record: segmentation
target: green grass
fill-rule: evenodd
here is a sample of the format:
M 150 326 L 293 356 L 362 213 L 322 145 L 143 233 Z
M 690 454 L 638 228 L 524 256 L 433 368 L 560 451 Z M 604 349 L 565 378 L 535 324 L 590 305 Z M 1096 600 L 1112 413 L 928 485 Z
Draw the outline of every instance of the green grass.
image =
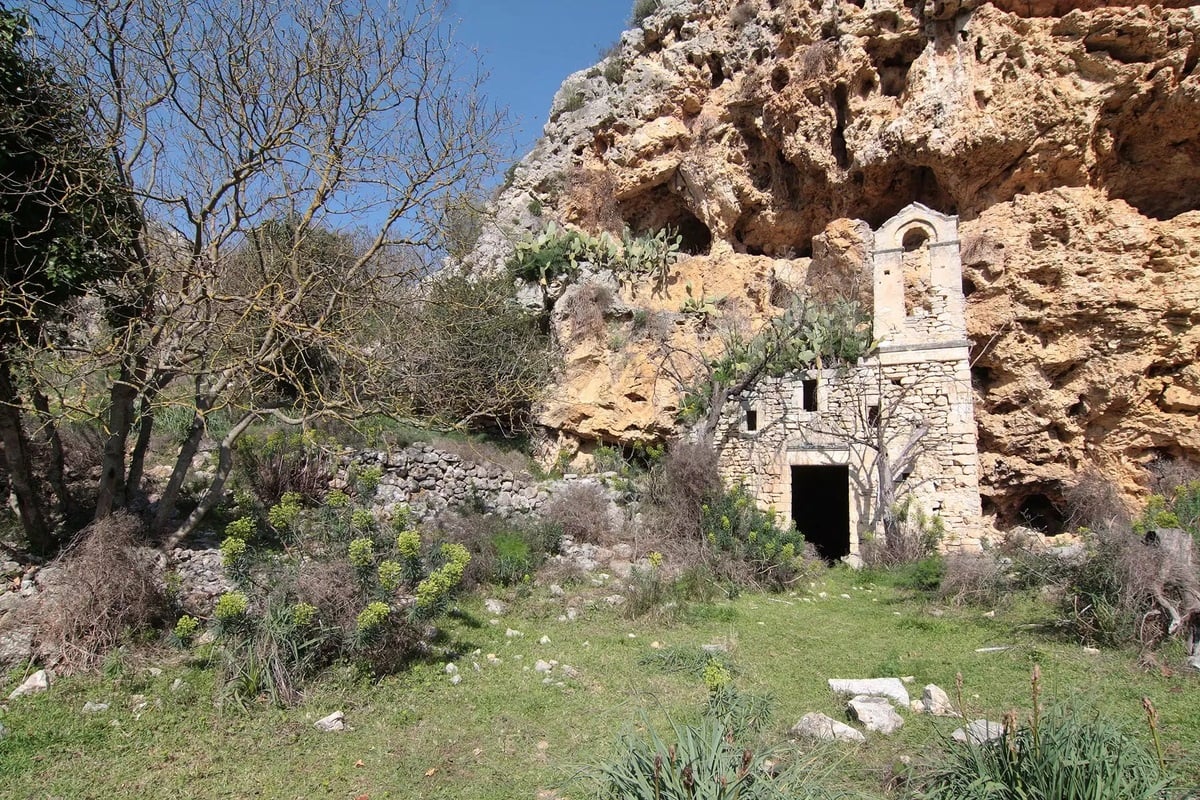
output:
M 669 722 L 697 722 L 706 697 L 702 679 L 642 662 L 659 647 L 693 648 L 717 642 L 727 645 L 739 690 L 773 695 L 775 712 L 764 738 L 788 748 L 785 731 L 809 710 L 840 717 L 844 707 L 827 691 L 826 678 L 897 674 L 914 676 L 913 696 L 932 681 L 953 694 L 955 673 L 962 671 L 969 714 L 997 719 L 1009 708 L 1029 710 L 1029 674 L 1034 661 L 1042 665 L 1043 698 L 1086 702 L 1141 740 L 1149 742 L 1139 703 L 1147 695 L 1158 709 L 1166 758 L 1194 784 L 1199 777 L 1200 707 L 1194 701 L 1198 680 L 1190 674 L 1140 671 L 1134 653 L 1114 650 L 1093 654 L 1043 631 L 1048 612 L 1034 602 L 1017 602 L 986 619 L 979 610 L 947 609 L 937 618 L 928 603 L 889 586 L 861 586 L 859 576 L 835 570 L 820 584 L 793 595 L 745 594 L 723 605 L 724 613 L 689 616 L 682 625 L 627 619 L 601 603 L 570 622 L 556 621 L 564 602 L 535 590 L 509 589 L 510 612 L 491 626 L 479 600 L 464 601 L 462 614 L 446 619 L 432 659 L 376 684 L 339 672 L 312 689 L 301 706 L 284 710 L 262 707 L 244 711 L 216 710 L 211 673 L 164 650 L 148 663 L 165 668 L 158 678 L 128 663 L 115 675 L 59 679 L 47 694 L 10 701 L 0 717 L 9 734 L 0 741 L 0 798 L 100 798 L 184 796 L 194 798 L 513 798 L 553 788 L 572 798 L 589 796 L 581 771 L 612 756 L 617 738 L 649 724 L 666 731 Z M 847 749 L 836 770 L 838 784 L 868 797 L 885 797 L 883 785 L 902 756 L 924 764 L 937 753 L 956 722 L 902 712 L 906 726 L 892 737 L 871 736 L 868 747 Z M 533 668 L 536 659 L 555 659 L 580 671 L 577 680 L 555 673 L 549 686 Z M 339 708 L 353 730 L 331 735 L 315 731 L 311 722 Z M 458 663 L 463 682 L 453 686 L 442 667 L 448 655 Z M 79 711 L 87 700 L 111 702 L 107 713 L 84 715 Z M 0 690 L 6 695 L 22 676 L 9 673 Z M 141 694 L 151 705 L 135 714 L 132 696 Z M 1009 646 L 1007 650 L 978 654 L 978 647 Z M 170 691 L 176 677 L 186 682 L 185 691 Z M 524 632 L 521 638 L 506 638 L 506 627 Z M 488 664 L 488 652 L 503 660 Z

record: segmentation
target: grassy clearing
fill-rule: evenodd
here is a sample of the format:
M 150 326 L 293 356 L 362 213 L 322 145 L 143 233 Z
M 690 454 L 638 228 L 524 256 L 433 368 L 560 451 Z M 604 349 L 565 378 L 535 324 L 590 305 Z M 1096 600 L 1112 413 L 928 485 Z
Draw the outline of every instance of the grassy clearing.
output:
M 564 599 L 513 590 L 511 611 L 492 625 L 479 600 L 468 600 L 446 623 L 432 659 L 377 685 L 340 672 L 313 689 L 301 706 L 292 709 L 216 710 L 210 672 L 162 651 L 150 663 L 113 665 L 104 676 L 58 680 L 47 694 L 10 701 L 0 718 L 8 733 L 0 742 L 0 798 L 90 798 L 183 796 L 197 798 L 496 798 L 533 797 L 546 788 L 576 799 L 590 794 L 581 770 L 611 755 L 617 738 L 644 725 L 697 719 L 706 694 L 702 681 L 686 670 L 672 672 L 641 662 L 653 644 L 685 648 L 720 642 L 728 647 L 739 689 L 774 694 L 776 712 L 763 738 L 796 752 L 785 731 L 808 710 L 840 717 L 844 707 L 827 691 L 826 678 L 913 675 L 912 694 L 931 681 L 953 693 L 955 674 L 962 671 L 969 715 L 997 719 L 1009 708 L 1029 710 L 1029 669 L 1040 662 L 1047 700 L 1077 700 L 1097 709 L 1148 742 L 1139 702 L 1146 695 L 1156 704 L 1167 759 L 1194 784 L 1199 777 L 1200 708 L 1192 701 L 1198 680 L 1180 671 L 1142 671 L 1131 651 L 1090 652 L 1046 633 L 1047 610 L 1033 601 L 1015 603 L 987 619 L 978 610 L 937 609 L 892 587 L 859 585 L 860 576 L 836 570 L 812 589 L 792 595 L 743 594 L 669 625 L 651 620 L 627 620 L 606 606 L 582 609 L 577 620 L 560 623 Z M 870 736 L 868 746 L 841 748 L 832 770 L 836 785 L 867 797 L 904 796 L 884 792 L 904 756 L 918 764 L 933 758 L 955 723 L 904 712 L 906 726 L 893 737 Z M 353 730 L 331 735 L 315 731 L 312 721 L 340 708 Z M 80 710 L 88 700 L 111 703 L 109 711 L 85 716 Z M 533 667 L 537 659 L 558 661 L 547 682 Z M 443 667 L 448 659 L 458 664 L 462 683 L 453 686 Z M 21 676 L 10 673 L 2 689 L 6 694 Z M 563 674 L 563 664 L 578 670 L 577 679 Z M 164 667 L 162 675 L 150 676 L 147 665 Z M 525 635 L 506 638 L 508 627 Z

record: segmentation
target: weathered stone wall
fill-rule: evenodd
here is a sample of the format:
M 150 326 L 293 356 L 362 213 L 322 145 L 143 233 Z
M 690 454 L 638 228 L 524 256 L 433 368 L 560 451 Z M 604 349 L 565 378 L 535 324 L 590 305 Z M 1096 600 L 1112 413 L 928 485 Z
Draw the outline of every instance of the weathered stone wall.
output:
M 791 524 L 792 466 L 843 465 L 850 467 L 850 548 L 855 555 L 875 520 L 879 481 L 879 452 L 886 452 L 885 466 L 890 474 L 904 476 L 895 482 L 896 500 L 909 498 L 928 516 L 938 515 L 947 527 L 942 549 L 978 549 L 981 535 L 977 453 L 973 431 L 962 423 L 962 405 L 970 402 L 970 378 L 964 362 L 881 365 L 874 360 L 843 370 L 816 371 L 764 381 L 741 402 L 731 404 L 717 435 L 722 475 L 730 482 L 742 482 L 763 508 L 773 508 L 785 524 Z M 804 380 L 817 379 L 818 412 L 804 411 Z M 757 413 L 756 431 L 746 431 L 747 409 Z
M 468 506 L 504 516 L 535 511 L 550 497 L 550 490 L 531 478 L 523 477 L 495 464 L 474 462 L 456 454 L 443 451 L 426 444 L 415 444 L 395 451 L 362 451 L 345 460 L 335 480 L 336 485 L 345 486 L 352 465 L 359 469 L 378 465 L 384 472 L 372 506 L 382 517 L 390 517 L 393 506 L 404 503 L 417 520 L 429 519 L 449 507 Z

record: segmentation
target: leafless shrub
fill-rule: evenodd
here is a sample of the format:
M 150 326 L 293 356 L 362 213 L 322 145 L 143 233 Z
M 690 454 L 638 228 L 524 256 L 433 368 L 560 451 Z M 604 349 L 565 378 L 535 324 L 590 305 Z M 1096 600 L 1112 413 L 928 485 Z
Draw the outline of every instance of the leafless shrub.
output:
M 540 583 L 544 585 L 555 584 L 562 586 L 582 583 L 590 575 L 576 560 L 562 556 L 549 559 L 539 572 L 538 578 Z
M 620 215 L 616 200 L 616 185 L 613 177 L 608 170 L 588 169 L 581 166 L 572 169 L 567 176 L 566 185 L 566 192 L 575 210 L 575 222 L 583 229 L 593 234 L 605 232 L 619 236 L 625 225 L 625 220 Z
M 756 4 L 750 0 L 743 0 L 733 8 L 730 17 L 731 22 L 735 28 L 740 28 L 755 18 L 757 14 Z
M 557 306 L 570 321 L 573 334 L 577 336 L 593 335 L 604 328 L 605 317 L 612 305 L 613 299 L 612 292 L 606 285 L 588 283 L 568 290 Z
M 944 572 L 938 593 L 941 598 L 956 605 L 970 605 L 993 606 L 1003 597 L 1007 589 L 1003 568 L 994 555 L 986 552 L 948 555 L 944 560 Z
M 318 504 L 325 495 L 334 470 L 331 456 L 322 450 L 308 444 L 299 433 L 279 436 L 244 436 L 237 446 L 237 467 L 255 496 L 267 507 L 277 504 L 286 492 L 297 492 L 311 504 Z
M 574 483 L 558 493 L 547 505 L 543 511 L 543 517 L 548 521 L 561 527 L 562 533 L 577 542 L 600 544 L 608 543 L 613 537 L 612 523 L 609 513 L 610 503 L 602 488 L 593 483 Z
M 1066 513 L 1067 529 L 1086 528 L 1097 531 L 1106 530 L 1127 530 L 1131 523 L 1131 517 L 1118 489 L 1112 481 L 1093 469 L 1083 473 L 1076 484 L 1064 490 L 1063 497 Z
M 910 498 L 900 504 L 889 518 L 890 522 L 883 536 L 867 539 L 862 543 L 861 554 L 865 565 L 871 568 L 889 568 L 920 561 L 934 554 L 944 531 L 944 524 L 939 516 L 927 517 L 920 509 L 914 508 Z
M 472 555 L 466 569 L 461 584 L 464 589 L 470 589 L 488 582 L 495 573 L 498 559 L 492 541 L 507 528 L 506 521 L 497 515 L 472 513 L 449 510 L 438 515 L 432 523 L 433 535 L 445 541 L 460 544 Z
M 357 616 L 363 606 L 357 591 L 358 581 L 353 567 L 346 558 L 307 561 L 301 567 L 295 583 L 295 592 L 298 601 L 308 603 L 317 608 L 319 617 L 324 623 L 342 630 L 353 630 Z
M 817 79 L 830 72 L 836 67 L 838 60 L 837 46 L 835 42 L 823 39 L 811 44 L 801 52 L 799 70 L 802 80 L 807 82 Z
M 660 465 L 649 473 L 644 497 L 650 524 L 658 528 L 667 538 L 679 542 L 694 541 L 700 536 L 701 508 L 706 499 L 720 491 L 722 486 L 715 451 L 705 444 L 676 439 L 670 446 Z
M 68 472 L 85 478 L 100 467 L 104 436 L 98 425 L 90 422 L 67 422 L 59 425 L 59 433 L 63 444 L 65 467 Z
M 531 460 L 528 456 L 516 449 L 506 449 L 492 442 L 472 439 L 459 439 L 433 434 L 428 437 L 431 445 L 439 451 L 458 456 L 469 463 L 497 466 L 511 473 L 516 477 L 527 480 L 532 480 Z
M 142 526 L 133 515 L 118 513 L 96 522 L 80 533 L 76 541 L 51 565 L 59 571 L 40 608 L 39 637 L 41 647 L 60 670 L 71 671 L 93 668 L 99 665 L 108 651 L 119 644 L 132 632 L 147 628 L 161 621 L 166 614 L 167 603 L 156 565 L 151 555 L 136 548 L 143 534 Z

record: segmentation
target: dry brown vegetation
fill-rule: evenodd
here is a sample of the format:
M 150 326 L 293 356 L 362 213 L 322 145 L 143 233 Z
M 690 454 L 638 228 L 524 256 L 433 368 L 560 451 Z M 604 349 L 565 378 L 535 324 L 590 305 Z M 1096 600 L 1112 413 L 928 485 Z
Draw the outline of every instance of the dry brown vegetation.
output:
M 53 586 L 45 592 L 38 613 L 38 641 L 48 663 L 63 672 L 97 667 L 108 652 L 121 643 L 133 632 L 150 628 L 162 620 L 168 609 L 159 569 L 151 552 L 136 545 L 145 538 L 141 523 L 132 515 L 119 513 L 94 523 L 83 531 L 52 565 L 56 570 Z
M 610 544 L 615 534 L 609 514 L 609 502 L 603 490 L 596 484 L 573 483 L 555 495 L 543 511 L 543 516 L 548 522 L 560 526 L 563 534 L 576 542 L 599 544 Z

